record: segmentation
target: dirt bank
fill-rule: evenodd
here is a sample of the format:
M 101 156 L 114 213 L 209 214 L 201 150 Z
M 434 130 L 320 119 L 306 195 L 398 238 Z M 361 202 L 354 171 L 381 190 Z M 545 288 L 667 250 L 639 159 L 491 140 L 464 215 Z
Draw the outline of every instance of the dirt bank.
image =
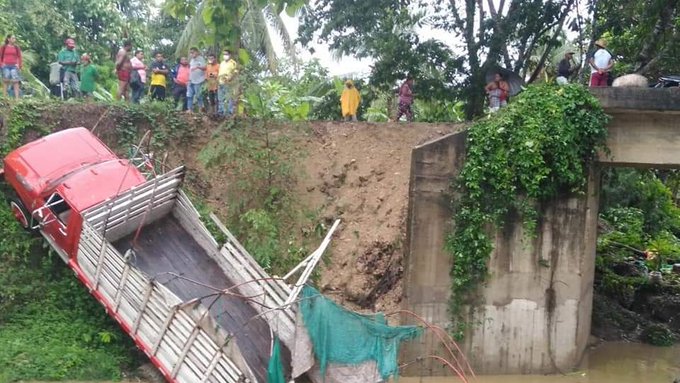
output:
M 402 259 L 408 201 L 408 190 L 412 147 L 456 130 L 456 126 L 424 124 L 371 124 L 367 123 L 347 124 L 319 122 L 313 124 L 315 134 L 303 143 L 308 156 L 304 162 L 304 171 L 307 175 L 298 186 L 298 194 L 311 205 L 321 209 L 323 217 L 330 219 L 338 218 L 342 220 L 341 231 L 334 237 L 331 263 L 325 266 L 321 278 L 320 286 L 326 294 L 343 303 L 350 302 L 366 309 L 390 312 L 397 309 L 402 295 Z
M 342 223 L 332 242 L 327 261 L 321 267 L 320 288 L 324 294 L 351 308 L 392 312 L 398 309 L 402 291 L 401 287 L 403 247 L 408 201 L 408 190 L 412 147 L 461 128 L 456 125 L 344 123 L 322 121 L 309 123 L 302 131 L 290 132 L 294 145 L 302 156 L 296 169 L 295 196 L 307 210 L 317 212 L 319 221 L 329 224 L 340 218 Z M 228 185 L 236 181 L 213 170 L 206 170 L 196 159 L 195 152 L 203 147 L 203 139 L 197 139 L 183 154 L 183 162 L 210 184 L 206 199 L 213 208 L 225 215 L 225 204 L 229 203 Z
M 412 147 L 462 128 L 460 125 L 441 124 L 371 123 L 344 123 L 320 121 L 300 124 L 290 128 L 284 123 L 278 129 L 284 134 L 289 134 L 302 156 L 296 169 L 295 196 L 306 208 L 318 213 L 318 219 L 327 223 L 339 218 L 343 221 L 332 243 L 329 262 L 322 266 L 320 284 L 322 291 L 337 301 L 357 308 L 390 312 L 397 309 L 401 298 L 402 261 L 408 200 L 409 173 Z M 198 116 L 181 116 L 189 130 L 182 140 L 176 140 L 167 147 L 168 161 L 171 165 L 184 164 L 188 169 L 187 183 L 204 198 L 212 209 L 225 215 L 229 186 L 235 181 L 215 169 L 206 169 L 197 159 L 198 154 L 210 140 L 215 132 L 225 128 L 222 121 Z M 52 104 L 41 112 L 40 126 L 26 132 L 23 140 L 31 140 L 44 133 L 45 129 L 58 130 L 77 126 L 96 127 L 95 132 L 108 144 L 116 148 L 119 153 L 127 153 L 127 148 L 117 147 L 121 136 L 134 129 L 140 132 L 159 128 L 145 120 L 131 125 L 129 112 L 122 108 L 95 104 Z

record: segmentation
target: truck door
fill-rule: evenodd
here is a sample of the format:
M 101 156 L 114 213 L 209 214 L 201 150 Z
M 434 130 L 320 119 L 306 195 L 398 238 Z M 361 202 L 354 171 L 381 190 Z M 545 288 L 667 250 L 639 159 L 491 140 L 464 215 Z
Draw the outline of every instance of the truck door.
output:
M 68 262 L 68 257 L 66 253 L 70 247 L 68 244 L 68 225 L 70 216 L 72 212 L 71 206 L 65 201 L 63 197 L 54 191 L 47 199 L 44 205 L 33 211 L 32 216 L 37 225 L 47 238 L 58 251 L 61 250 L 60 255 L 64 260 Z

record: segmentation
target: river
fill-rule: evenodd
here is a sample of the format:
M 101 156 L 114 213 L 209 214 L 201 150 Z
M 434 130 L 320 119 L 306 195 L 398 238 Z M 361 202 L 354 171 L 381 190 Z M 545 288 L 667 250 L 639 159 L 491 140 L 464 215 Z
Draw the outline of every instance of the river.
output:
M 469 380 L 479 383 L 640 383 L 672 383 L 675 378 L 680 378 L 680 346 L 668 347 L 655 347 L 643 344 L 610 342 L 602 344 L 596 348 L 588 351 L 581 369 L 566 375 L 528 375 L 478 376 L 476 380 Z M 401 378 L 398 383 L 447 383 L 460 382 L 458 378 Z
M 479 383 L 672 383 L 674 378 L 680 378 L 680 346 L 668 347 L 655 347 L 643 344 L 609 342 L 589 351 L 585 358 L 584 365 L 577 371 L 564 375 L 522 375 L 480 376 L 469 381 Z M 401 377 L 398 383 L 448 383 L 461 382 L 456 378 L 425 378 Z M 93 383 L 107 383 L 105 382 L 89 382 Z M 86 382 L 71 382 L 75 383 L 88 383 Z

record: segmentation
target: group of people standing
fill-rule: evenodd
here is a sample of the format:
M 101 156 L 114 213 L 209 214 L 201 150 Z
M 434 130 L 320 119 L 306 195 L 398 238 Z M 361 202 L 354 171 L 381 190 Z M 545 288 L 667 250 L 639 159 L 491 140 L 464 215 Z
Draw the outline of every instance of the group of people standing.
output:
M 608 42 L 604 39 L 599 39 L 593 44 L 597 47 L 594 52 L 588 59 L 591 74 L 589 83 L 590 87 L 605 87 L 610 85 L 612 80 L 610 71 L 613 67 L 614 63 L 612 54 L 606 48 Z M 485 87 L 489 103 L 489 108 L 492 113 L 507 105 L 510 88 L 508 83 L 501 73 L 495 73 L 493 81 L 489 82 Z M 565 85 L 569 83 L 571 77 L 578 71 L 579 66 L 574 60 L 575 51 L 567 51 L 562 59 L 557 66 L 557 72 L 556 83 L 559 85 Z
M 198 48 L 192 47 L 189 52 L 189 57 L 180 57 L 172 68 L 167 64 L 163 53 L 155 51 L 152 62 L 146 64 L 143 50 L 134 50 L 131 41 L 126 41 L 115 56 L 115 70 L 118 81 L 118 89 L 114 98 L 137 103 L 148 94 L 151 100 L 165 101 L 167 95 L 171 94 L 178 109 L 193 112 L 196 106 L 200 111 L 208 111 L 203 103 L 206 98 L 210 113 L 222 115 L 232 115 L 235 109 L 234 94 L 238 69 L 238 65 L 227 48 L 222 53 L 221 61 L 212 53 L 208 54 L 206 61 Z M 65 88 L 71 96 L 87 98 L 91 97 L 96 88 L 96 83 L 100 76 L 89 54 L 79 54 L 74 39 L 70 38 L 65 40 L 63 49 L 57 54 L 57 63 L 52 65 L 58 71 L 55 77 L 63 96 Z M 21 50 L 17 44 L 15 36 L 9 34 L 0 50 L 0 66 L 2 73 L 4 97 L 8 97 L 10 90 L 15 98 L 20 98 L 21 69 L 23 64 Z
M 115 62 L 116 72 L 119 83 L 116 99 L 128 99 L 130 92 L 132 102 L 137 104 L 146 92 L 148 82 L 148 93 L 152 100 L 165 101 L 169 89 L 178 108 L 192 113 L 197 106 L 199 110 L 206 110 L 204 103 L 204 93 L 207 97 L 209 111 L 220 115 L 233 114 L 235 105 L 233 94 L 235 90 L 235 80 L 238 73 L 238 65 L 227 48 L 222 53 L 222 61 L 218 62 L 215 54 L 209 53 L 207 62 L 198 48 L 192 47 L 189 52 L 189 57 L 180 57 L 172 70 L 166 63 L 162 52 L 156 52 L 150 65 L 145 64 L 143 51 L 137 49 L 131 57 L 132 46 L 131 42 L 125 42 L 122 48 L 118 51 Z
M 590 87 L 605 87 L 610 85 L 612 80 L 610 71 L 613 67 L 614 63 L 612 54 L 606 48 L 608 44 L 606 40 L 601 38 L 594 42 L 596 50 L 588 60 L 591 74 L 589 83 Z M 558 63 L 556 82 L 560 85 L 564 85 L 568 83 L 572 75 L 578 71 L 579 67 L 574 60 L 574 51 L 566 51 L 564 58 Z

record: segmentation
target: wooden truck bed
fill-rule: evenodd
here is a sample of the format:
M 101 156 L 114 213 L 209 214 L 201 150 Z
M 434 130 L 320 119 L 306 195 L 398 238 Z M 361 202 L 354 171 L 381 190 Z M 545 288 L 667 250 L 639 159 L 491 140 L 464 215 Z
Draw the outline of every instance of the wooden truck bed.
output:
M 224 290 L 234 285 L 222 271 L 218 265 L 182 226 L 174 216 L 169 215 L 143 228 L 138 232 L 133 232 L 113 244 L 123 254 L 131 248 L 135 251 L 130 263 L 165 286 L 183 301 L 215 295 L 202 300 L 203 307 L 210 308 L 211 315 L 222 327 L 235 336 L 240 349 L 247 363 L 260 382 L 266 382 L 266 369 L 269 361 L 271 332 L 268 324 L 244 298 L 226 294 L 214 295 L 217 290 Z M 232 288 L 233 295 L 239 293 Z
M 246 378 L 262 383 L 266 382 L 272 336 L 277 334 L 289 348 L 293 341 L 295 313 L 284 303 L 291 295 L 291 289 L 281 281 L 270 278 L 231 234 L 224 228 L 229 238 L 225 244 L 218 244 L 200 220 L 200 216 L 187 197 L 179 188 L 183 174 L 182 167 L 155 178 L 85 212 L 77 256 L 71 265 L 83 282 L 108 311 L 135 340 L 171 383 L 240 383 Z M 284 346 L 282 353 L 284 368 L 290 366 L 290 354 Z M 236 284 L 237 288 L 222 292 Z

